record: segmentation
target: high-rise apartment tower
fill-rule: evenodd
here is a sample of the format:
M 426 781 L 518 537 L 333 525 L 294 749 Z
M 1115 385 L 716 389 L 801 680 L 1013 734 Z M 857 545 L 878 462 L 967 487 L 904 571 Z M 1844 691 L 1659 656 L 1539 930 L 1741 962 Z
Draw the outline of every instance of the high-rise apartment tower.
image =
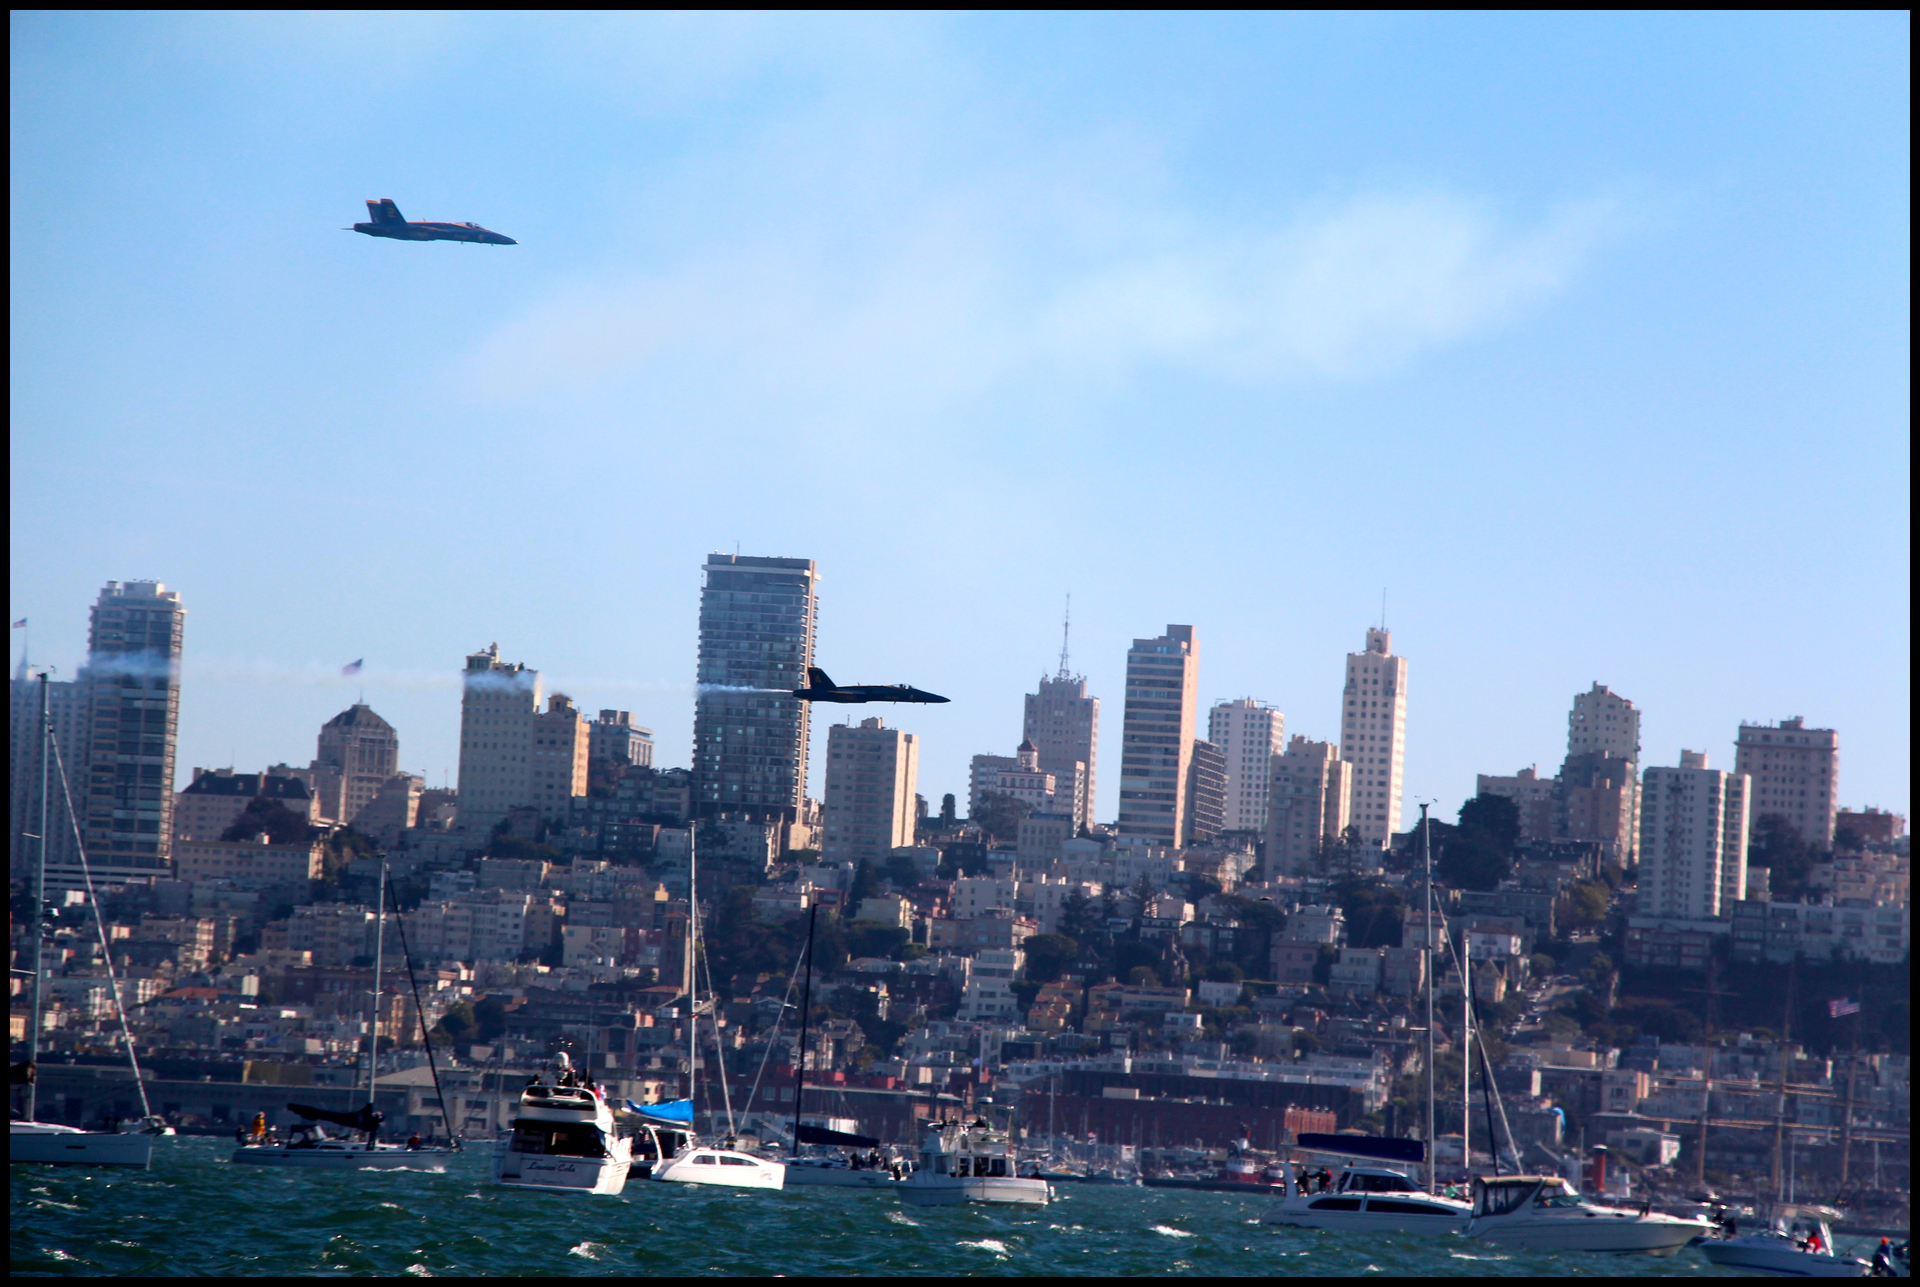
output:
M 1649 767 L 1643 774 L 1637 910 L 1644 915 L 1699 919 L 1731 915 L 1731 903 L 1744 897 L 1746 881 L 1750 786 L 1747 775 L 1710 769 L 1707 755 L 1683 750 L 1679 767 Z
M 821 849 L 824 862 L 883 862 L 893 848 L 912 845 L 914 840 L 918 745 L 915 736 L 885 727 L 883 719 L 870 716 L 855 727 L 843 724 L 829 727 L 823 803 L 824 837 Z
M 1169 625 L 1161 637 L 1136 639 L 1128 654 L 1123 726 L 1119 830 L 1122 835 L 1139 837 L 1170 847 L 1178 847 L 1186 836 L 1188 776 L 1196 723 L 1198 644 L 1192 625 Z
M 399 771 L 397 731 L 362 701 L 333 717 L 320 730 L 314 764 L 315 790 L 323 816 L 342 824 L 351 824 L 361 810 L 379 794 L 385 783 Z
M 1225 759 L 1226 791 L 1224 830 L 1261 833 L 1266 827 L 1272 757 L 1282 753 L 1285 745 L 1283 713 L 1250 697 L 1214 704 L 1209 713 L 1207 740 L 1221 749 Z
M 813 560 L 717 554 L 708 556 L 701 602 L 692 775 L 695 811 L 699 813 L 738 812 L 773 821 L 799 822 L 807 786 L 809 705 L 790 694 L 807 684 L 807 669 L 813 664 L 817 617 L 817 568 Z
M 1787 818 L 1806 842 L 1823 851 L 1832 847 L 1838 783 L 1838 741 L 1835 729 L 1808 729 L 1800 716 L 1770 724 L 1741 724 L 1738 735 L 1735 771 L 1752 779 L 1754 819 L 1774 814 Z
M 78 808 L 84 809 L 82 828 L 95 881 L 160 875 L 169 864 L 179 698 L 179 674 L 185 611 L 178 595 L 156 581 L 107 582 L 91 612 L 88 665 L 81 678 L 88 706 L 89 748 L 66 759 Z
M 1099 720 L 1099 698 L 1088 695 L 1085 677 L 1068 672 L 1064 664 L 1055 676 L 1039 680 L 1037 693 L 1026 695 L 1022 738 L 1036 746 L 1040 769 L 1055 776 L 1065 792 L 1079 774 L 1081 806 L 1074 820 L 1076 828 L 1091 827 L 1094 813 L 1095 766 Z
M 1271 781 L 1265 878 L 1270 881 L 1279 876 L 1308 874 L 1322 844 L 1339 839 L 1350 823 L 1355 766 L 1341 758 L 1337 746 L 1296 735 L 1291 738 L 1285 753 L 1270 760 Z
M 1366 651 L 1348 655 L 1343 700 L 1342 739 L 1346 759 L 1356 766 L 1352 822 L 1362 843 L 1384 848 L 1399 829 L 1406 712 L 1407 658 L 1392 655 L 1390 631 L 1370 628 L 1366 633 Z
M 543 819 L 564 819 L 574 796 L 585 795 L 588 757 L 588 726 L 582 714 L 564 694 L 553 694 L 544 713 L 539 708 L 544 689 L 540 673 L 523 665 L 500 662 L 496 644 L 465 659 L 458 823 L 466 832 L 488 832 L 514 809 L 534 808 Z

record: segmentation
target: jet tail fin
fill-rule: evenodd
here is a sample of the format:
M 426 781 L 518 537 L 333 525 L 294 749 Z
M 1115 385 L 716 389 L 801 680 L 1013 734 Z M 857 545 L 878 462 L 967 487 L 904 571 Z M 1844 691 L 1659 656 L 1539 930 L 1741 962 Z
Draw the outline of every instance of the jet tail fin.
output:
M 807 673 L 810 687 L 829 689 L 837 687 L 824 670 L 817 668 L 809 667 Z
M 365 202 L 368 208 L 371 222 L 378 224 L 388 224 L 399 225 L 405 222 L 394 201 L 390 198 L 377 200 L 369 199 Z

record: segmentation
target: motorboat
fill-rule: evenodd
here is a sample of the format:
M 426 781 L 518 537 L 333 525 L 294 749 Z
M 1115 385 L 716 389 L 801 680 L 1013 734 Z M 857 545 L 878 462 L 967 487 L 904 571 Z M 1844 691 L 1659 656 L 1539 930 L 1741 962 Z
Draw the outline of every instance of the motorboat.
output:
M 676 1153 L 653 1166 L 649 1178 L 664 1182 L 778 1190 L 785 1186 L 788 1169 L 782 1162 L 771 1161 L 737 1149 L 710 1145 L 690 1139 Z
M 91 1131 L 68 1125 L 27 1120 L 14 1120 L 9 1123 L 9 1163 L 117 1166 L 147 1168 L 150 1164 L 154 1135 L 144 1131 Z
M 1643 1208 L 1635 1210 L 1599 1204 L 1581 1196 L 1561 1177 L 1537 1175 L 1474 1177 L 1471 1215 L 1463 1231 L 1467 1236 L 1498 1245 L 1537 1250 L 1671 1255 L 1713 1227 L 1706 1220 L 1681 1218 Z
M 1426 1157 L 1423 1141 L 1308 1132 L 1298 1136 L 1298 1146 L 1311 1154 L 1329 1155 L 1346 1160 L 1339 1171 L 1315 1170 L 1289 1161 L 1283 1165 L 1283 1190 L 1279 1199 L 1262 1218 L 1264 1223 L 1345 1232 L 1453 1233 L 1462 1229 L 1471 1211 L 1470 1202 L 1426 1192 L 1394 1164 L 1410 1167 L 1419 1165 Z
M 1822 1214 L 1796 1206 L 1776 1208 L 1771 1228 L 1746 1234 L 1730 1232 L 1701 1241 L 1698 1246 L 1705 1258 L 1716 1267 L 1794 1276 L 1839 1277 L 1867 1276 L 1870 1266 L 1864 1261 L 1835 1253 L 1830 1225 Z
M 617 1195 L 625 1188 L 632 1162 L 632 1139 L 619 1132 L 611 1109 L 597 1086 L 580 1081 L 564 1052 L 556 1056 L 553 1069 L 545 1070 L 523 1089 L 509 1135 L 498 1146 L 495 1161 L 495 1180 L 508 1187 L 543 1191 Z
M 284 1139 L 268 1137 L 242 1143 L 230 1158 L 236 1164 L 336 1171 L 385 1170 L 445 1171 L 454 1150 L 444 1147 L 423 1147 L 381 1142 L 374 1138 L 332 1133 L 316 1120 L 294 1125 Z
M 1051 1186 L 1042 1177 L 1018 1175 L 1014 1144 L 1008 1134 L 977 1118 L 973 1123 L 929 1123 L 924 1132 L 916 1169 L 896 1187 L 903 1202 L 918 1206 L 945 1206 L 972 1202 L 1044 1205 L 1054 1196 Z

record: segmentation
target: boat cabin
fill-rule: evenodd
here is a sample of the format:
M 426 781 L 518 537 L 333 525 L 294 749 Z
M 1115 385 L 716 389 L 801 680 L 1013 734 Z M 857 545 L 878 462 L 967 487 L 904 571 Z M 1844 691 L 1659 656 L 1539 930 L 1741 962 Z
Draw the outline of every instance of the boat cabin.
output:
M 1530 1176 L 1476 1177 L 1473 1181 L 1473 1216 L 1477 1218 L 1509 1215 L 1531 1206 L 1545 1210 L 1573 1210 L 1588 1204 L 1560 1176 Z
M 971 1125 L 930 1123 L 921 1144 L 919 1168 L 933 1175 L 947 1175 L 963 1178 L 1011 1178 L 1016 1175 L 1011 1142 L 1005 1134 L 994 1130 L 983 1121 L 977 1120 Z

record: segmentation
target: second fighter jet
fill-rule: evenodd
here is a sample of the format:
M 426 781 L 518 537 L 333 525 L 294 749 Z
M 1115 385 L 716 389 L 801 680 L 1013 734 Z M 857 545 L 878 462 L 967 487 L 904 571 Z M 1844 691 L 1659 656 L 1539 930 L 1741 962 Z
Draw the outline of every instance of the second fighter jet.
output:
M 906 685 L 838 685 L 820 668 L 808 668 L 808 687 L 793 690 L 793 695 L 800 700 L 849 704 L 877 702 L 908 703 L 947 703 L 951 699 Z

